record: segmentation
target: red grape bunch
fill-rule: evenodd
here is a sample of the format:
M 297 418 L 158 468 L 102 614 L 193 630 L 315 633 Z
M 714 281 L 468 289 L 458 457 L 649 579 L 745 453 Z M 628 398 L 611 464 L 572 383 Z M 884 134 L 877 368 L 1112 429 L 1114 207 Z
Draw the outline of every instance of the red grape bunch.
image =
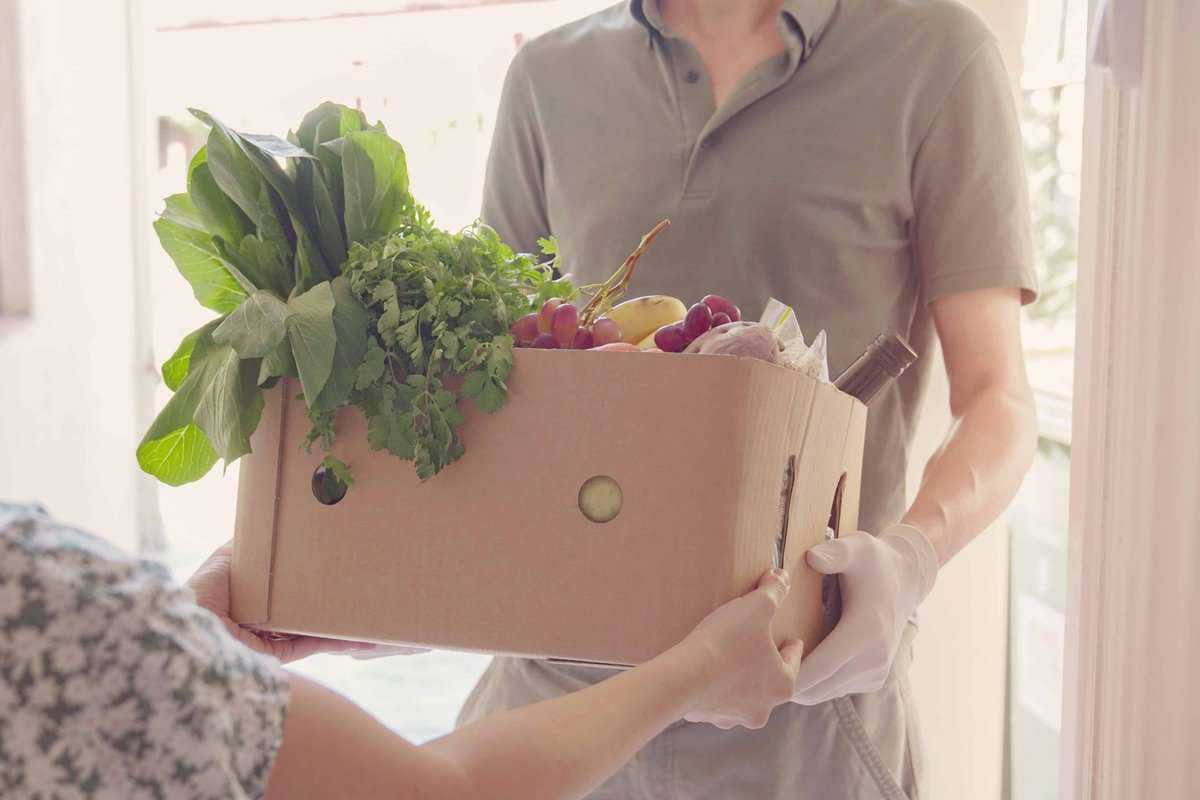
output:
M 583 350 L 621 341 L 621 332 L 616 322 L 606 318 L 597 319 L 591 326 L 580 326 L 579 310 L 573 305 L 558 298 L 551 298 L 545 302 L 539 312 L 527 314 L 512 325 L 510 330 L 518 346 L 546 349 L 572 349 Z
M 741 313 L 738 307 L 728 300 L 718 295 L 710 294 L 689 308 L 685 317 L 681 322 L 663 326 L 656 331 L 654 338 L 655 346 L 664 352 L 678 353 L 684 351 L 693 340 L 710 330 L 720 325 L 741 320 Z

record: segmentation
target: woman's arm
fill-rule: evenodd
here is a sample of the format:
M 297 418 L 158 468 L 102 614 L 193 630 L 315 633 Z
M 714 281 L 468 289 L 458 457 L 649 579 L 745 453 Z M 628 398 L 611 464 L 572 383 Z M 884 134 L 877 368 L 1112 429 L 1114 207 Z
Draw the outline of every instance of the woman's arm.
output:
M 342 696 L 298 676 L 292 676 L 293 694 L 281 748 L 269 782 L 269 798 L 518 798 L 532 800 L 582 797 L 590 792 L 663 728 L 685 716 L 761 728 L 773 707 L 791 697 L 802 647 L 797 641 L 778 648 L 771 635 L 771 620 L 789 588 L 785 573 L 767 572 L 756 590 L 714 611 L 680 644 L 651 661 L 577 693 L 495 715 L 420 747 L 407 743 Z

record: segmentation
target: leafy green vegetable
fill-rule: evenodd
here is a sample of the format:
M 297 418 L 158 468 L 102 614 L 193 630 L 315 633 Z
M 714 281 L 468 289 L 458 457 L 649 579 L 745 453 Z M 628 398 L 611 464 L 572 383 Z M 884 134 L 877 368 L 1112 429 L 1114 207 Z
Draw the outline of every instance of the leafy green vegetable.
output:
M 142 469 L 170 485 L 178 485 L 199 479 L 216 463 L 218 456 L 208 438 L 195 420 L 196 412 L 206 393 L 211 390 L 212 366 L 208 358 L 214 354 L 209 334 L 194 335 L 187 374 L 145 435 L 137 450 L 138 462 Z
M 531 255 L 515 255 L 491 228 L 477 224 L 455 235 L 438 229 L 422 216 L 413 223 L 365 246 L 354 244 L 342 272 L 374 322 L 371 338 L 358 366 L 349 402 L 362 408 L 367 417 L 369 445 L 414 461 L 418 476 L 426 480 L 464 453 L 457 431 L 463 419 L 458 404 L 460 394 L 471 399 L 489 414 L 502 407 L 507 400 L 507 378 L 512 366 L 513 339 L 507 331 L 513 322 L 533 308 L 532 301 L 551 283 L 549 265 L 539 265 Z M 331 419 L 314 416 L 314 439 L 332 439 Z
M 215 345 L 205 361 L 205 384 L 194 411 L 194 421 L 206 435 L 213 449 L 227 464 L 250 452 L 250 436 L 257 427 L 264 403 L 262 395 L 257 386 L 258 360 L 242 360 L 231 346 Z
M 369 321 L 366 309 L 353 293 L 345 276 L 340 276 L 329 283 L 334 300 L 332 319 L 335 331 L 335 345 L 329 378 L 314 402 L 310 404 L 313 409 L 320 411 L 337 408 L 346 402 L 356 383 L 358 369 L 362 362 L 368 345 L 367 333 Z
M 287 334 L 286 323 L 292 312 L 288 305 L 267 290 L 256 290 L 225 318 L 212 334 L 213 340 L 219 344 L 228 344 L 242 358 L 262 358 L 276 348 Z
M 168 485 L 177 486 L 197 480 L 204 476 L 217 461 L 217 456 L 204 434 L 194 422 L 184 421 L 177 427 L 171 427 L 170 420 L 176 416 L 170 402 L 176 402 L 174 397 L 160 414 L 158 419 L 167 421 L 162 423 L 160 428 L 152 427 L 137 449 L 137 457 L 140 468 Z
M 366 121 L 362 112 L 333 102 L 324 102 L 305 115 L 297 130 L 297 139 L 300 145 L 311 153 L 315 153 L 318 146 L 323 142 L 338 138 L 352 131 L 361 130 L 366 127 Z
M 336 335 L 333 319 L 335 303 L 330 284 L 324 281 L 304 293 L 293 298 L 288 304 L 290 313 L 287 330 L 307 403 L 313 406 L 328 380 L 332 370 L 336 341 Z
M 186 336 L 162 368 L 164 381 L 174 392 L 136 451 L 141 468 L 172 486 L 199 479 L 221 458 L 228 463 L 248 452 L 263 409 L 263 392 L 285 376 L 299 379 L 312 425 L 307 442 L 321 444 L 329 479 L 351 484 L 350 468 L 333 454 L 335 412 L 352 405 L 367 415 L 369 445 L 413 461 L 422 480 L 435 474 L 462 455 L 460 398 L 468 398 L 489 414 L 505 405 L 513 345 L 508 326 L 549 297 L 571 297 L 575 291 L 567 278 L 555 279 L 553 264 L 540 265 L 533 256 L 514 254 L 491 229 L 479 224 L 455 234 L 437 228 L 411 194 L 404 150 L 379 123 L 372 126 L 358 110 L 327 102 L 310 111 L 287 138 L 236 132 L 202 110 L 191 112 L 211 128 L 206 143 L 189 164 L 187 192 L 170 196 L 154 229 L 200 303 L 222 315 Z M 556 243 L 546 239 L 542 250 L 555 255 Z
M 205 112 L 192 108 L 191 113 L 211 127 L 207 147 L 208 157 L 216 182 L 257 225 L 274 233 L 274 226 L 269 216 L 281 220 L 286 214 L 292 240 L 296 242 L 296 280 L 302 291 L 334 276 L 339 253 L 324 254 L 317 243 L 315 213 L 306 198 L 302 197 L 296 183 L 278 163 L 277 158 L 316 159 L 313 155 L 301 147 L 274 136 L 238 134 Z M 285 208 L 285 215 L 278 213 L 278 202 Z
M 202 146 L 193 159 L 189 167 L 187 194 L 199 217 L 208 231 L 228 242 L 238 242 L 252 230 L 250 221 L 237 205 L 218 186 L 207 161 L 207 149 Z
M 183 339 L 174 353 L 163 363 L 161 371 L 165 384 L 173 391 L 177 390 L 189 372 L 191 357 L 196 342 L 199 338 L 210 336 L 214 329 L 226 318 L 222 317 L 211 321 L 189 334 Z
M 206 163 L 210 166 L 213 178 L 219 187 L 244 213 L 257 226 L 261 226 L 262 207 L 259 203 L 260 192 L 263 180 L 244 148 L 241 138 L 205 112 L 191 108 L 192 114 L 210 127 L 210 131 L 206 146 Z
M 384 235 L 397 228 L 412 214 L 413 206 L 404 151 L 400 145 L 381 131 L 366 130 L 347 133 L 343 138 L 342 157 L 345 203 L 345 217 L 348 242 L 362 244 Z
M 279 378 L 286 377 L 298 378 L 298 371 L 290 342 L 286 338 L 270 353 L 262 359 L 258 380 L 259 387 L 271 388 Z
M 335 477 L 339 481 L 348 487 L 353 485 L 354 479 L 349 467 L 342 461 L 332 454 L 328 454 L 323 460 L 323 464 Z
M 245 291 L 218 252 L 212 236 L 201 227 L 194 227 L 187 223 L 195 221 L 195 210 L 186 194 L 174 195 L 167 200 L 168 212 L 154 222 L 153 226 L 162 246 L 175 263 L 181 274 L 189 283 L 198 302 L 205 307 L 221 313 L 232 311 L 247 296 Z
M 241 239 L 241 246 L 236 250 L 226 241 L 218 237 L 214 238 L 214 243 L 219 254 L 234 275 L 239 275 L 255 290 L 262 289 L 271 291 L 280 296 L 286 296 L 292 283 L 293 269 L 284 261 L 285 255 L 281 249 L 254 235 L 248 235 Z
M 311 195 L 313 203 L 317 230 L 322 250 L 332 262 L 339 265 L 346 260 L 347 250 L 340 211 L 335 205 L 322 170 L 319 165 L 304 163 L 298 166 L 303 191 Z

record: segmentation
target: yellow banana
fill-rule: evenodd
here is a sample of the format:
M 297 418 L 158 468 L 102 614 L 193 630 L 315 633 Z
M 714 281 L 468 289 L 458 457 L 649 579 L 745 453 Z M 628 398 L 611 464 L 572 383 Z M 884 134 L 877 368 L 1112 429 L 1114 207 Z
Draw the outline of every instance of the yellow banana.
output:
M 651 337 L 659 327 L 677 322 L 683 319 L 687 312 L 687 308 L 680 299 L 664 295 L 651 295 L 628 300 L 613 307 L 606 316 L 616 322 L 621 332 L 623 341 L 641 346 L 644 339 Z
M 637 343 L 637 347 L 641 350 L 646 350 L 656 347 L 655 336 L 656 330 L 648 335 L 639 342 Z

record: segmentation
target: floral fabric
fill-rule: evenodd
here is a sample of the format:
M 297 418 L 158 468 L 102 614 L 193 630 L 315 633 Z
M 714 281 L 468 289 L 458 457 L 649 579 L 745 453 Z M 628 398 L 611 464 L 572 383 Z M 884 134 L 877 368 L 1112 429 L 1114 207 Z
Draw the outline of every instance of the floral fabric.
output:
M 288 698 L 288 683 L 278 663 L 235 642 L 215 616 L 195 604 L 189 591 L 175 586 L 162 566 L 130 558 L 90 535 L 56 524 L 37 507 L 0 505 L 0 797 L 57 800 L 87 798 L 227 800 L 262 796 L 280 742 Z

